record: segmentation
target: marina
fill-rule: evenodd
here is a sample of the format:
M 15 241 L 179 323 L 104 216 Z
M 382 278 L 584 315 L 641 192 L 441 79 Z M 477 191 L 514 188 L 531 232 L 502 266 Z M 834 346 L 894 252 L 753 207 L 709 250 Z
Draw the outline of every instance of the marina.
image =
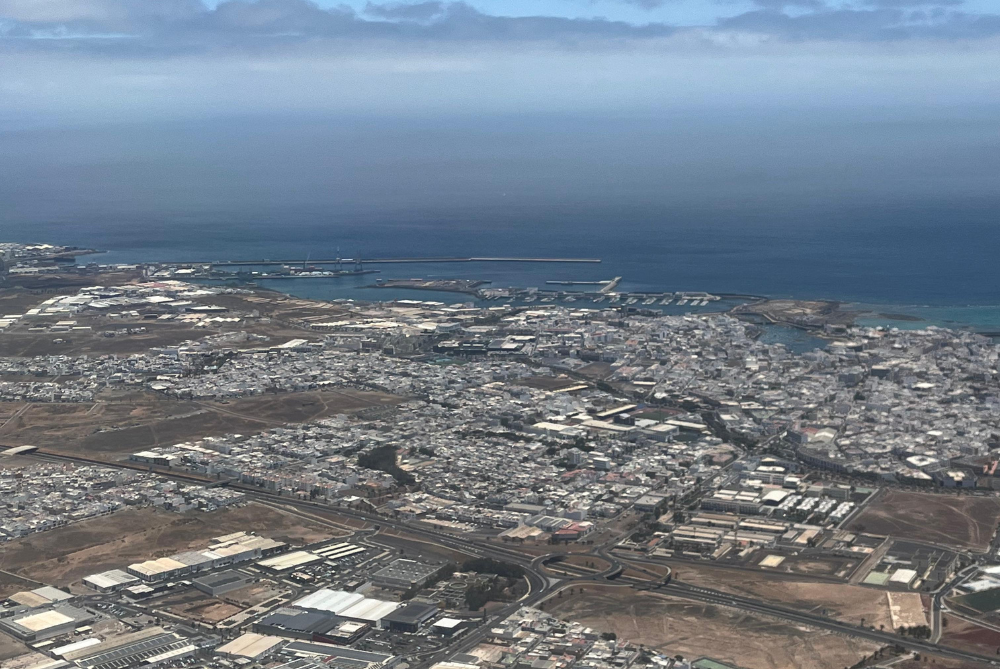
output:
M 164 267 L 175 266 L 195 267 L 202 266 L 216 267 L 235 266 L 251 266 L 310 265 L 379 264 L 403 264 L 464 263 L 541 263 L 600 264 L 602 259 L 592 258 L 572 258 L 512 257 L 407 257 L 385 258 L 352 258 L 344 257 L 328 259 L 290 259 L 281 260 L 269 259 L 198 261 L 163 261 L 156 263 Z

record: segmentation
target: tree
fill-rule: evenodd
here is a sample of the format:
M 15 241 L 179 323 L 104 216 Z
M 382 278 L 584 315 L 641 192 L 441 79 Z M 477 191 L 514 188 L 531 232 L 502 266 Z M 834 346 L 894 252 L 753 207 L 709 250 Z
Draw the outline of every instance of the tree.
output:
M 473 558 L 462 562 L 461 571 L 494 574 L 506 578 L 522 578 L 525 573 L 524 568 L 516 564 L 508 563 L 490 558 Z
M 401 469 L 397 463 L 397 448 L 392 445 L 384 445 L 372 449 L 358 456 L 358 466 L 391 474 L 398 484 L 403 486 L 414 485 L 416 481 L 412 474 Z

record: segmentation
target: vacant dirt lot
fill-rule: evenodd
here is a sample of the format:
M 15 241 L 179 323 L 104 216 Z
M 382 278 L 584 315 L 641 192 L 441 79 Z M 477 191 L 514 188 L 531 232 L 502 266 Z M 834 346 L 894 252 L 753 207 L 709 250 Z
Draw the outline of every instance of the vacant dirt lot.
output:
M 942 645 L 964 649 L 986 655 L 996 655 L 1000 649 L 1000 633 L 993 630 L 970 623 L 960 618 L 945 614 L 943 618 L 945 625 L 941 641 Z
M 760 567 L 768 572 L 780 572 L 805 576 L 810 576 L 844 578 L 848 577 L 856 568 L 860 560 L 851 558 L 839 557 L 828 557 L 785 555 L 781 564 L 775 567 Z M 759 565 L 760 561 L 769 553 L 761 551 L 755 559 L 755 564 Z
M 96 403 L 76 404 L 32 404 L 19 413 L 9 405 L 4 409 L 8 417 L 0 420 L 0 445 L 11 446 L 31 444 L 46 450 L 112 460 L 121 459 L 131 453 L 148 447 L 169 445 L 200 438 L 234 433 L 251 434 L 284 424 L 310 421 L 341 413 L 353 413 L 370 407 L 391 406 L 402 399 L 388 394 L 350 390 L 328 390 L 263 395 L 222 402 L 207 402 L 165 399 L 149 393 L 116 394 Z
M 4 599 L 12 594 L 26 590 L 30 590 L 39 587 L 34 581 L 20 578 L 14 575 L 6 573 L 0 573 L 0 599 Z
M 150 321 L 135 321 L 119 322 L 98 318 L 76 317 L 78 325 L 91 327 L 91 331 L 57 332 L 29 332 L 25 326 L 0 334 L 0 357 L 27 357 L 53 355 L 102 355 L 106 354 L 127 355 L 145 352 L 151 348 L 174 346 L 190 340 L 198 340 L 225 330 L 236 330 L 236 327 L 224 328 L 194 328 L 188 324 Z M 127 335 L 121 334 L 111 337 L 102 336 L 104 331 L 117 331 L 128 327 L 145 328 L 145 332 Z M 37 380 L 50 380 L 43 377 Z
M 962 660 L 958 660 L 932 655 L 924 655 L 919 659 L 906 659 L 892 665 L 893 669 L 928 669 L 929 666 L 933 669 L 986 669 L 992 665 L 985 663 L 976 663 Z
M 247 608 L 258 605 L 266 601 L 282 594 L 287 591 L 279 589 L 277 585 L 271 581 L 261 581 L 224 594 L 221 598 L 228 602 Z
M 674 564 L 675 578 L 685 583 L 723 591 L 745 596 L 757 597 L 773 603 L 829 617 L 853 624 L 860 624 L 863 617 L 866 625 L 885 625 L 886 629 L 892 629 L 888 600 L 885 591 L 846 584 L 802 581 L 764 573 L 759 575 L 740 570 L 714 568 L 698 565 Z
M 194 589 L 189 589 L 179 594 L 176 594 L 154 600 L 149 603 L 150 607 L 158 609 L 165 609 L 176 615 L 189 619 L 213 624 L 230 617 L 244 610 L 238 606 L 204 594 Z
M 281 321 L 308 321 L 317 318 L 328 318 L 349 313 L 342 305 L 290 296 L 276 291 L 258 288 L 252 295 L 215 295 L 205 300 L 233 310 L 250 312 L 256 310 L 262 315 L 270 316 Z
M 870 505 L 852 522 L 850 530 L 897 538 L 938 543 L 950 547 L 962 547 L 982 552 L 987 549 L 1000 519 L 1000 498 L 993 496 L 979 496 L 920 493 L 889 490 Z
M 210 538 L 241 530 L 251 531 L 295 544 L 309 543 L 333 536 L 335 531 L 316 523 L 259 504 L 250 504 L 244 507 L 222 510 L 210 513 L 194 512 L 178 514 L 155 509 L 127 510 L 26 537 L 6 544 L 0 554 L 0 569 L 58 586 L 66 586 L 89 574 L 113 568 L 121 568 L 131 563 L 204 547 Z
M 786 669 L 790 667 L 809 667 L 813 669 L 839 669 L 853 664 L 877 649 L 874 645 L 784 623 L 761 619 L 733 610 L 621 588 L 593 586 L 581 594 L 548 601 L 544 609 L 562 618 L 579 621 L 596 629 L 615 632 L 618 636 L 671 655 L 679 654 L 687 658 L 706 656 L 752 669 Z
M 0 662 L 12 658 L 19 656 L 29 651 L 28 646 L 5 634 L 0 634 Z

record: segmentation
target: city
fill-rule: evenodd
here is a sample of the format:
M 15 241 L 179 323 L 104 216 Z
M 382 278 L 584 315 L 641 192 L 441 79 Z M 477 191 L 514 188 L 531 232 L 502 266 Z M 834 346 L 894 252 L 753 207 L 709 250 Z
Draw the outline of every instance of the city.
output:
M 941 666 L 989 666 L 1000 647 L 1000 606 L 999 347 L 985 336 L 930 326 L 911 330 L 837 324 L 816 327 L 829 344 L 803 353 L 761 339 L 761 326 L 724 311 L 670 315 L 627 304 L 445 303 L 415 299 L 369 302 L 307 300 L 256 288 L 158 277 L 156 265 L 65 265 L 62 246 L 4 244 L 0 331 L 0 552 L 0 663 L 15 669 L 174 667 L 541 669 L 658 667 L 907 666 L 928 657 Z M 755 639 L 736 649 L 710 641 L 755 625 Z

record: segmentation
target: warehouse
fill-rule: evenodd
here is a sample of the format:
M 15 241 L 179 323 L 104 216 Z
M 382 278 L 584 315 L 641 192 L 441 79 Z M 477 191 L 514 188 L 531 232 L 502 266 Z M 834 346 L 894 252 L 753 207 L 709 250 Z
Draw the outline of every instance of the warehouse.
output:
M 275 574 L 282 574 L 303 566 L 316 563 L 322 560 L 323 558 L 313 553 L 306 551 L 294 551 L 263 560 L 257 563 L 259 567 Z
M 365 598 L 362 594 L 323 588 L 294 602 L 294 606 L 306 610 L 337 614 Z
M 44 586 L 33 590 L 15 593 L 8 598 L 8 601 L 30 608 L 34 608 L 57 603 L 73 599 L 72 595 L 51 586 Z
M 363 547 L 345 543 L 341 543 L 329 546 L 313 551 L 326 559 L 334 562 L 364 553 L 367 549 Z
M 101 640 L 95 637 L 91 637 L 68 644 L 62 646 L 54 647 L 47 651 L 52 655 L 58 657 L 62 657 L 100 644 Z
M 436 615 L 439 610 L 436 606 L 411 602 L 393 612 L 382 619 L 382 626 L 392 631 L 408 633 L 416 633 L 421 626 Z
M 139 579 L 119 569 L 115 569 L 95 574 L 82 578 L 84 585 L 99 592 L 106 593 L 114 592 L 139 583 Z
M 248 575 L 236 570 L 225 570 L 225 571 L 209 574 L 192 580 L 192 585 L 200 591 L 212 596 L 217 596 L 243 587 L 250 583 L 253 579 Z
M 140 563 L 137 563 L 127 566 L 127 572 L 147 582 L 152 582 L 171 579 L 185 574 L 189 571 L 189 567 L 183 563 L 168 557 L 164 557 L 156 560 L 151 560 Z
M 99 644 L 64 654 L 65 659 L 84 669 L 121 669 L 125 667 L 148 667 L 167 662 L 171 662 L 195 653 L 198 647 L 186 640 L 159 627 L 152 627 L 140 631 L 108 639 Z
M 215 649 L 217 654 L 237 659 L 243 659 L 256 662 L 262 660 L 275 652 L 285 642 L 281 638 L 249 632 Z
M 190 551 L 170 556 L 172 560 L 179 562 L 185 565 L 188 573 L 194 573 L 214 567 L 220 556 L 209 551 L 202 552 L 194 551 Z
M 387 654 L 360 650 L 325 644 L 298 641 L 290 643 L 284 650 L 288 653 L 292 653 L 301 658 L 310 657 L 321 658 L 324 665 L 338 669 L 390 669 L 400 663 L 401 657 Z
M 366 598 L 361 594 L 337 590 L 321 589 L 293 603 L 295 607 L 312 611 L 330 613 L 349 619 L 376 625 L 384 618 L 400 607 L 398 603 Z
M 333 614 L 292 608 L 280 608 L 254 624 L 254 632 L 302 640 L 347 645 L 355 642 L 372 628 L 369 624 L 350 621 Z
M 372 578 L 373 584 L 379 587 L 395 589 L 408 590 L 423 587 L 430 579 L 441 571 L 442 567 L 438 565 L 430 565 L 407 559 L 401 557 L 375 573 Z
M 447 617 L 439 620 L 432 625 L 432 631 L 437 634 L 447 637 L 452 636 L 462 630 L 466 629 L 469 623 L 465 620 Z
M 391 614 L 401 606 L 399 603 L 367 598 L 339 612 L 340 616 L 349 619 L 380 626 L 382 619 Z
M 141 579 L 147 583 L 172 579 L 199 572 L 250 560 L 272 553 L 284 547 L 285 543 L 266 538 L 240 532 L 214 539 L 208 550 L 202 551 L 189 551 L 171 556 L 129 565 L 126 569 L 128 573 Z
M 86 611 L 72 606 L 62 604 L 51 609 L 39 612 L 30 612 L 4 619 L 0 619 L 0 629 L 14 637 L 23 641 L 37 641 L 70 633 L 77 627 L 93 620 L 93 616 Z

